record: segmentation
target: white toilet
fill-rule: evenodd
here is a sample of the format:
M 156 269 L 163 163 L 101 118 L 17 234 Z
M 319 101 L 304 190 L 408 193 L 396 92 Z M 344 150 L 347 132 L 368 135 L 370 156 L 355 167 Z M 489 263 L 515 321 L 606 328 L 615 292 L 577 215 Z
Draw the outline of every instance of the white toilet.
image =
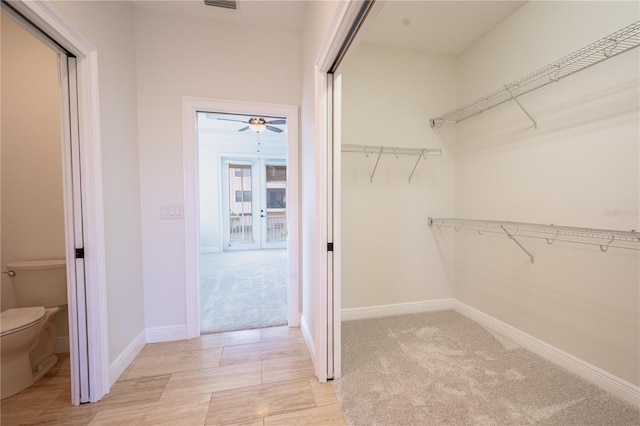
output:
M 0 397 L 4 399 L 17 393 L 33 384 L 48 372 L 57 362 L 55 351 L 57 334 L 52 318 L 67 306 L 67 297 L 66 261 L 62 260 L 46 260 L 13 262 L 6 265 L 7 270 L 15 272 L 11 279 L 17 307 L 0 313 L 0 346 L 1 378 Z

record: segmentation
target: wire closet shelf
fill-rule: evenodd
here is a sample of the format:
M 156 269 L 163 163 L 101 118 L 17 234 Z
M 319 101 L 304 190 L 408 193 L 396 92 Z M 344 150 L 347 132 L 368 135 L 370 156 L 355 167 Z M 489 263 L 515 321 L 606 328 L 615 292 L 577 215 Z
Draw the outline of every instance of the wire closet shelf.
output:
M 609 248 L 640 250 L 640 233 L 635 230 L 626 231 L 551 225 L 517 222 L 452 218 L 428 218 L 429 227 L 444 228 L 451 228 L 457 231 L 474 231 L 481 235 L 485 233 L 491 233 L 505 235 L 516 243 L 530 258 L 533 264 L 534 258 L 520 243 L 516 237 L 543 239 L 550 245 L 557 241 L 598 246 L 602 252 L 606 252 Z
M 537 129 L 537 123 L 518 101 L 517 97 L 547 85 L 554 82 L 632 49 L 640 45 L 640 20 L 631 24 L 593 43 L 531 73 L 509 83 L 487 94 L 451 111 L 430 120 L 431 128 L 438 127 L 447 122 L 459 122 L 476 115 L 510 100 L 514 100 L 525 113 Z
M 408 182 L 410 183 L 419 163 L 422 159 L 426 160 L 430 156 L 442 156 L 442 149 L 418 148 L 408 148 L 384 146 L 349 144 L 343 144 L 340 150 L 344 153 L 353 153 L 362 154 L 367 157 L 371 156 L 376 157 L 376 161 L 370 177 L 370 182 L 372 182 L 380 160 L 381 155 L 392 155 L 398 158 L 401 156 L 413 156 L 417 158 L 409 177 Z

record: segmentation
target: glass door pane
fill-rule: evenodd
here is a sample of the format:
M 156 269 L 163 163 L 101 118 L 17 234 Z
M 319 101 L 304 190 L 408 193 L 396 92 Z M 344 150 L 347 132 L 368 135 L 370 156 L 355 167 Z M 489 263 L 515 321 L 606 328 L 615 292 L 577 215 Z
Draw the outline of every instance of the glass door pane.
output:
M 253 213 L 252 165 L 233 164 L 229 164 L 228 169 L 228 206 L 229 240 L 231 244 L 238 242 L 254 242 Z
M 262 210 L 262 217 L 266 218 L 265 231 L 263 234 L 263 246 L 272 247 L 286 247 L 287 233 L 287 195 L 286 164 L 279 163 L 268 163 L 264 165 L 264 170 L 265 178 L 262 182 L 264 189 L 265 199 Z

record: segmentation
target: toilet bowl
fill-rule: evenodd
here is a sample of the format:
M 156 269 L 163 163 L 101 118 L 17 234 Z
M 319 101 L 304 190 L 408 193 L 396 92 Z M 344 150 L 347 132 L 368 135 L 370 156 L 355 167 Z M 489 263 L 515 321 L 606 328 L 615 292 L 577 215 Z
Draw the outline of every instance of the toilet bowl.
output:
M 64 259 L 54 261 L 36 261 L 16 262 L 6 265 L 9 270 L 15 271 L 12 281 L 18 306 L 0 313 L 0 353 L 1 375 L 0 398 L 3 399 L 13 395 L 30 386 L 44 376 L 58 362 L 55 353 L 57 334 L 53 318 L 66 307 L 66 271 Z
M 2 365 L 0 394 L 2 398 L 10 396 L 28 387 L 38 380 L 55 365 L 57 359 L 55 355 L 46 362 L 33 366 L 31 358 L 31 353 L 41 341 L 41 336 L 49 323 L 49 316 L 44 307 L 27 307 L 10 309 L 0 313 L 0 353 Z

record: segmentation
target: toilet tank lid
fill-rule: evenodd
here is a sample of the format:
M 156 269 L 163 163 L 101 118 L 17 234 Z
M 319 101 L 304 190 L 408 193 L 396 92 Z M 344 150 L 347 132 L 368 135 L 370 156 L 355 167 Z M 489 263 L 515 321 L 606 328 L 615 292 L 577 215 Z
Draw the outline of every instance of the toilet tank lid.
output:
M 0 334 L 26 326 L 39 320 L 44 316 L 46 311 L 44 307 L 28 307 L 24 308 L 16 308 L 3 311 L 0 315 L 1 320 L 0 323 Z
M 66 259 L 54 259 L 52 260 L 37 260 L 19 261 L 11 262 L 6 264 L 6 268 L 9 270 L 25 270 L 48 269 L 56 269 L 61 268 L 66 266 Z

